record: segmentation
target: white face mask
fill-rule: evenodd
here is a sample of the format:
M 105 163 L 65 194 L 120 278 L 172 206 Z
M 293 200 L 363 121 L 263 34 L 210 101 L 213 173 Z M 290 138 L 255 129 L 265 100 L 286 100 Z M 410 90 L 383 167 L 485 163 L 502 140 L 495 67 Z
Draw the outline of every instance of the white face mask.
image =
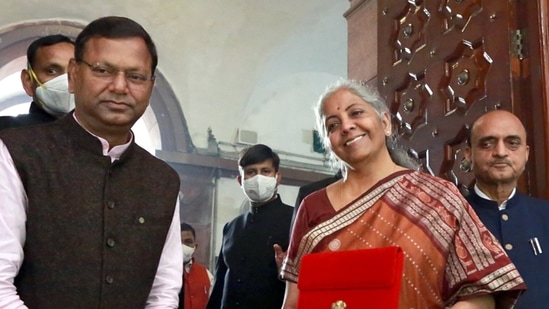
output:
M 38 81 L 39 85 L 36 89 L 36 96 L 40 105 L 45 111 L 54 116 L 61 116 L 71 111 L 74 107 L 74 95 L 68 92 L 68 74 L 62 74 L 42 84 Z
M 255 202 L 263 202 L 267 201 L 273 197 L 276 191 L 277 184 L 277 180 L 276 176 L 274 177 L 266 176 L 259 174 L 251 178 L 243 180 L 242 185 L 243 191 L 250 201 Z
M 184 261 L 185 264 L 189 262 L 192 258 L 193 255 L 195 251 L 195 247 L 191 247 L 184 244 L 182 244 L 182 249 Z

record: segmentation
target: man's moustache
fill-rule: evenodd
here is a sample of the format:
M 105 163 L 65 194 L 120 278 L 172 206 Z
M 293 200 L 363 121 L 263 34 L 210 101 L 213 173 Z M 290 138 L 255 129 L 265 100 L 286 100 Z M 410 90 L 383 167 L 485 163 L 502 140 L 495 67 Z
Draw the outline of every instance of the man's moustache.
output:
M 492 166 L 498 164 L 506 164 L 510 166 L 512 165 L 510 161 L 506 160 L 495 160 L 497 161 L 492 161 L 490 165 Z

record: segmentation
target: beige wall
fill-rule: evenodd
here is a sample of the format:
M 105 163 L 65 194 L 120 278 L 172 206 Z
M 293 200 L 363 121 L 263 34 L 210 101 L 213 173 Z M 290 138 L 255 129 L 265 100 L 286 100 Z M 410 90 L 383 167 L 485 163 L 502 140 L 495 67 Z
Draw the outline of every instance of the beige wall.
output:
M 233 142 L 238 128 L 257 131 L 259 141 L 288 152 L 312 155 L 310 131 L 313 126 L 311 107 L 326 84 L 341 76 L 346 76 L 346 22 L 343 15 L 349 4 L 346 0 L 282 1 L 253 0 L 215 1 L 154 0 L 110 1 L 73 0 L 64 4 L 54 0 L 35 1 L 3 0 L 0 12 L 0 31 L 20 23 L 47 19 L 76 21 L 84 23 L 104 15 L 124 15 L 137 20 L 150 32 L 157 44 L 160 56 L 159 69 L 171 85 L 186 117 L 193 143 L 198 147 L 207 147 L 207 128 L 211 127 L 218 141 Z M 44 33 L 55 31 L 53 27 L 44 29 Z
M 350 7 L 347 0 L 290 1 L 246 0 L 220 1 L 160 0 L 105 1 L 75 0 L 65 3 L 52 0 L 36 1 L 2 0 L 0 12 L 0 34 L 22 25 L 46 20 L 71 21 L 83 25 L 98 17 L 108 15 L 122 15 L 135 19 L 149 31 L 157 45 L 159 53 L 159 70 L 167 80 L 180 104 L 188 125 L 193 144 L 199 148 L 207 148 L 207 130 L 210 126 L 218 142 L 234 143 L 238 128 L 256 132 L 260 143 L 265 143 L 277 151 L 284 151 L 290 159 L 292 154 L 317 158 L 316 164 L 322 164 L 323 156 L 312 152 L 312 132 L 314 121 L 311 108 L 326 85 L 347 74 L 347 25 L 343 13 Z M 217 215 L 212 225 L 212 253 L 217 254 L 221 225 L 239 213 L 244 195 L 233 179 L 220 179 L 216 188 L 218 204 Z M 296 187 L 285 186 L 280 189 L 284 203 L 293 204 L 297 191 Z M 54 25 L 43 29 L 43 35 L 58 32 Z

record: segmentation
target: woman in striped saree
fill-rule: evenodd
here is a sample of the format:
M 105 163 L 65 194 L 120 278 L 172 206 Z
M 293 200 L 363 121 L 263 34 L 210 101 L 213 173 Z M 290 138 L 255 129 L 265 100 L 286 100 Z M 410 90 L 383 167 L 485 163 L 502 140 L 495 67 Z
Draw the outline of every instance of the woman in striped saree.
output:
M 376 91 L 353 81 L 342 80 L 328 88 L 319 101 L 316 111 L 319 130 L 327 148 L 341 165 L 344 177 L 326 188 L 315 192 L 304 199 L 297 214 L 288 251 L 282 267 L 281 275 L 288 282 L 283 309 L 295 309 L 299 294 L 297 283 L 301 258 L 307 253 L 398 246 L 404 250 L 404 268 L 399 308 L 512 308 L 518 296 L 525 288 L 522 278 L 500 245 L 481 222 L 453 184 L 439 178 L 417 171 L 406 154 L 394 146 L 390 114 L 384 102 Z M 338 265 L 325 265 L 332 268 Z

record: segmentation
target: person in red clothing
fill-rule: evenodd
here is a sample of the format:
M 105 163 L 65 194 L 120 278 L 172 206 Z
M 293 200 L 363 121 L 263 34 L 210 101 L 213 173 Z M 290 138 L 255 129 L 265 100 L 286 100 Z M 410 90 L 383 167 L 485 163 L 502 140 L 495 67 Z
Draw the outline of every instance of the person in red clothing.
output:
M 196 233 L 194 228 L 190 225 L 186 223 L 181 223 L 181 238 L 184 261 L 183 282 L 183 287 L 180 295 L 179 306 L 180 309 L 205 309 L 208 301 L 212 286 L 213 276 L 209 270 L 204 266 L 195 262 L 193 256 L 198 244 L 196 241 Z

